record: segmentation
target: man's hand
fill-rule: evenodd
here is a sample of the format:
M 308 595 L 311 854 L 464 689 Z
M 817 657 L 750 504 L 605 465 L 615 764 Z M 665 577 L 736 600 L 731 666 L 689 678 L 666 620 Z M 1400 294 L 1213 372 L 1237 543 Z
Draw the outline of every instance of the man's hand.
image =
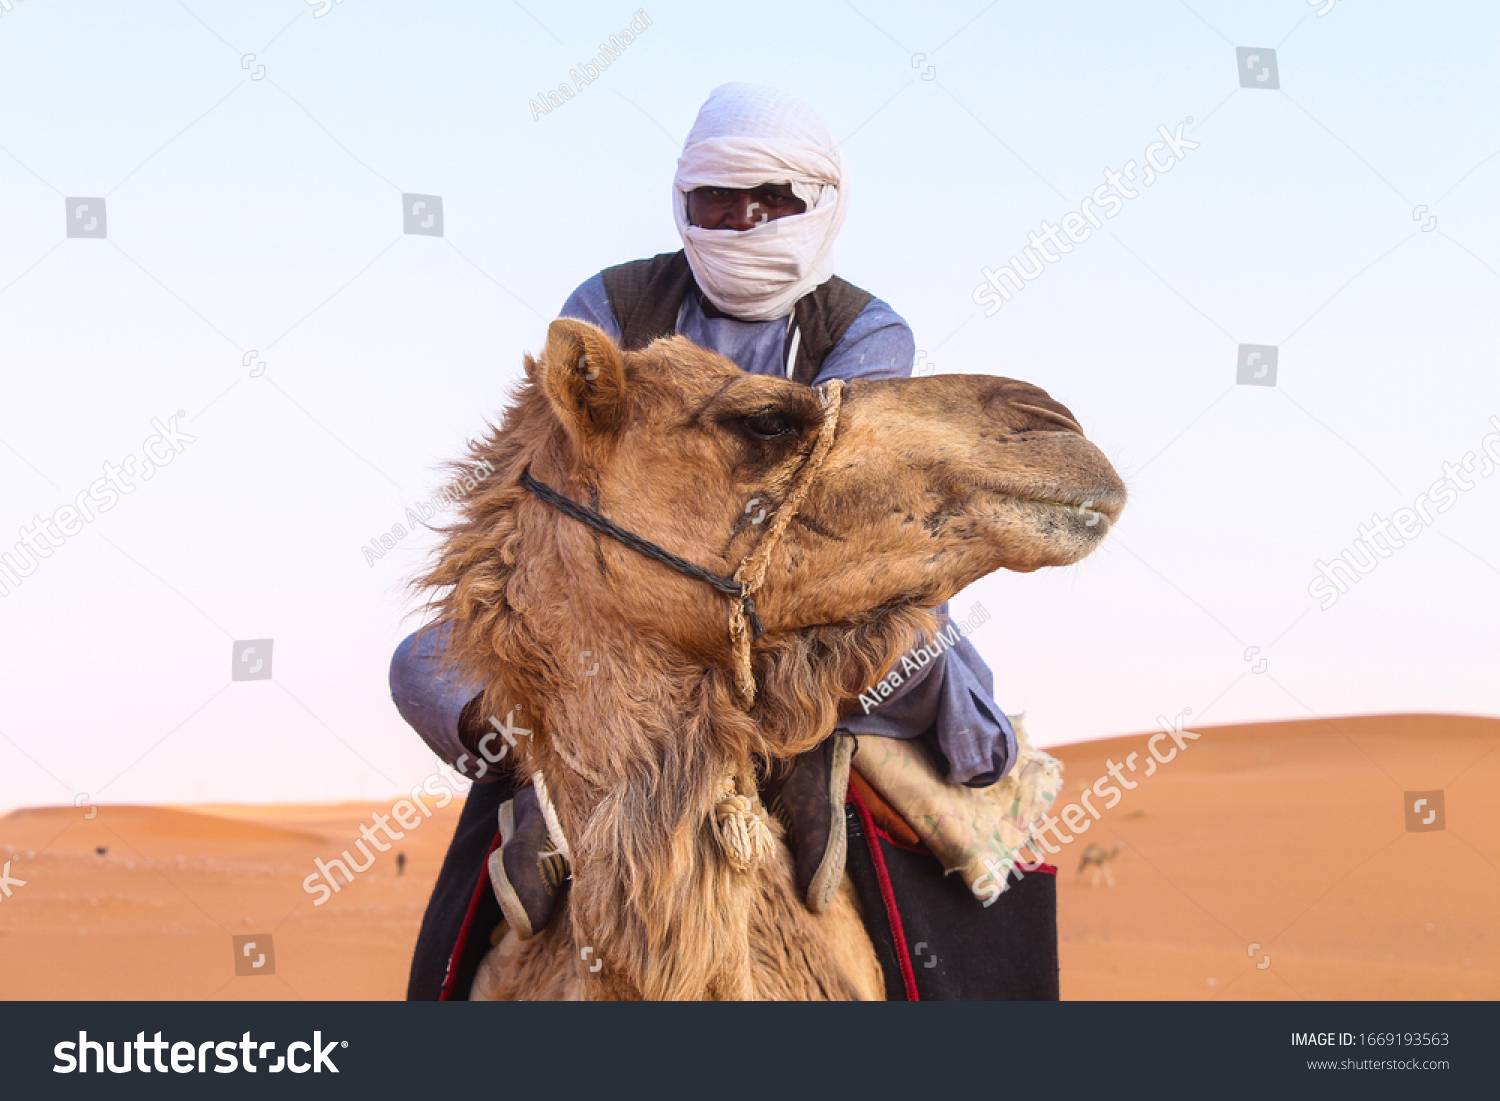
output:
M 455 768 L 464 776 L 476 782 L 494 782 L 510 771 L 511 765 L 511 753 L 505 752 L 499 758 L 481 753 L 481 743 L 491 731 L 491 725 L 483 716 L 483 692 L 469 701 L 460 714 L 458 724 L 458 737 L 467 754 L 455 762 Z

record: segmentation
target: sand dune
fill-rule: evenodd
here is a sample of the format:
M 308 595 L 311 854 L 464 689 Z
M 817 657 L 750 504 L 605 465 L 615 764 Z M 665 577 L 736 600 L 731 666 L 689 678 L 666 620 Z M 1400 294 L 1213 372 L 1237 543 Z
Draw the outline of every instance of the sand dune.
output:
M 112 834 L 123 844 L 174 853 L 184 844 L 242 845 L 274 847 L 319 844 L 326 839 L 318 833 L 269 824 L 259 807 L 255 817 L 235 817 L 204 811 L 166 807 L 107 806 L 103 818 L 81 819 L 87 811 L 71 807 L 22 808 L 4 819 L 4 828 L 25 833 L 53 831 L 57 839 L 46 847 L 58 853 L 83 849 L 92 851 L 96 843 L 107 845 Z
M 1196 729 L 1200 736 L 1149 778 L 1133 774 L 1139 786 L 1058 856 L 1064 998 L 1372 998 L 1500 998 L 1500 803 L 1493 796 L 1500 778 L 1500 720 L 1452 716 L 1399 715 Z M 1066 801 L 1133 751 L 1145 758 L 1147 734 L 1055 749 L 1066 764 Z M 1081 848 L 1090 842 L 1127 845 L 1115 863 L 1116 888 L 1095 887 L 1075 875 Z M 1407 832 L 1404 792 L 1443 790 L 1446 828 L 1429 832 Z M 1157 742 L 1164 756 L 1173 741 Z
M 457 801 L 432 816 L 320 908 L 301 886 L 318 857 L 328 862 L 352 845 L 374 812 L 390 813 L 390 799 L 366 805 L 174 808 L 101 806 L 91 821 L 76 807 L 20 810 L 0 820 L 0 862 L 19 857 L 10 874 L 27 882 L 0 905 L 0 998 L 391 999 L 404 996 L 406 971 L 422 913 L 461 808 Z M 272 934 L 276 974 L 235 977 L 233 936 Z M 397 876 L 396 852 L 407 855 L 405 874 Z
M 1109 811 L 1091 795 L 1102 816 L 1058 852 L 1063 995 L 1067 998 L 1500 998 L 1500 800 L 1500 719 L 1403 715 L 1190 729 L 1175 757 L 1145 777 L 1149 733 L 1054 749 L 1067 765 L 1064 805 L 1116 765 L 1135 784 Z M 370 999 L 400 997 L 423 908 L 458 816 L 458 802 L 438 811 L 396 846 L 409 857 L 405 876 L 396 875 L 395 848 L 320 908 L 301 887 L 316 858 L 330 861 L 357 838 L 359 825 L 389 802 L 328 806 L 208 807 L 100 807 L 92 820 L 74 807 L 26 809 L 0 819 L 0 862 L 12 861 L 11 876 L 26 882 L 0 904 L 0 998 Z M 276 974 L 235 977 L 233 935 L 274 936 Z M 1074 873 L 1084 846 L 1126 844 L 1112 866 L 1117 885 L 1093 887 Z M 1408 833 L 1405 792 L 1443 791 L 1444 829 Z M 1164 757 L 1174 744 L 1165 736 L 1155 744 Z M 1134 751 L 1137 771 L 1122 770 Z

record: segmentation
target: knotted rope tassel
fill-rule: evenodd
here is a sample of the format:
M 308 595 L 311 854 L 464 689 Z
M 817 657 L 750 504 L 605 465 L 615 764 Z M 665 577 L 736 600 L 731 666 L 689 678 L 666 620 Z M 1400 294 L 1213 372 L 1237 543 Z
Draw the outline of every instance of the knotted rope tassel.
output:
M 731 774 L 721 778 L 718 797 L 713 813 L 717 840 L 729 863 L 738 872 L 747 872 L 772 852 L 775 842 L 761 810 L 758 795 L 744 795 L 738 789 L 735 777 Z

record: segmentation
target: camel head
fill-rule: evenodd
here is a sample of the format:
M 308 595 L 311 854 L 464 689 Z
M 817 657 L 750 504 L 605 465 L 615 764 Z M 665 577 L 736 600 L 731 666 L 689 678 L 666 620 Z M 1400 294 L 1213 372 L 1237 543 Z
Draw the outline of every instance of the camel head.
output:
M 681 337 L 659 340 L 640 352 L 623 352 L 596 326 L 567 318 L 552 323 L 543 357 L 526 361 L 527 378 L 501 430 L 474 452 L 497 467 L 496 486 L 477 493 L 429 583 L 474 587 L 468 608 L 447 607 L 454 619 L 486 619 L 498 588 L 540 613 L 533 632 L 567 608 L 594 628 L 659 643 L 658 660 L 714 670 L 728 666 L 730 598 L 551 508 L 514 485 L 524 468 L 548 487 L 691 563 L 726 578 L 758 544 L 812 452 L 826 413 L 818 391 L 789 380 L 753 375 Z M 1077 562 L 1099 545 L 1124 507 L 1124 484 L 1065 407 L 1031 384 L 987 375 L 853 382 L 844 389 L 832 444 L 792 522 L 771 552 L 757 608 L 766 633 L 756 646 L 757 674 L 806 706 L 813 695 L 852 698 L 933 623 L 928 610 L 997 568 L 1025 571 Z M 770 736 L 769 753 L 787 756 L 828 733 Z M 473 637 L 469 650 L 483 659 L 505 648 L 490 637 Z M 755 717 L 769 730 L 779 701 L 770 698 Z M 523 516 L 529 535 L 515 540 Z
M 1026 571 L 1075 563 L 1100 544 L 1124 504 L 1124 486 L 1102 453 L 1088 441 L 1068 410 L 1030 383 L 985 376 L 937 376 L 929 378 L 856 382 L 846 388 L 833 447 L 768 571 L 760 612 L 770 635 L 848 620 L 895 602 L 933 607 L 996 568 Z M 660 341 L 640 353 L 621 353 L 603 333 L 581 321 L 554 322 L 544 359 L 535 369 L 557 422 L 551 453 L 534 461 L 533 471 L 579 501 L 591 501 L 616 523 L 706 568 L 727 575 L 755 545 L 812 448 L 825 414 L 815 391 L 789 380 L 753 375 L 682 338 Z M 706 614 L 716 599 L 702 584 L 634 559 L 634 552 L 609 541 L 601 547 L 607 567 L 639 582 L 621 587 L 614 610 L 645 632 L 673 636 L 683 647 L 710 650 L 723 642 L 722 616 Z M 572 532 L 591 545 L 591 531 Z

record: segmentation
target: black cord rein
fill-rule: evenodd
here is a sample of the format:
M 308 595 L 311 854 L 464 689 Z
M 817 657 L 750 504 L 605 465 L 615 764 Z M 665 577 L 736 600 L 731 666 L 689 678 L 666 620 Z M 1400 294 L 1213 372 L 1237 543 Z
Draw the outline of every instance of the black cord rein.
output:
M 564 514 L 587 525 L 645 556 L 655 560 L 687 576 L 706 583 L 723 593 L 741 601 L 750 624 L 753 638 L 757 640 L 764 634 L 764 628 L 756 613 L 753 596 L 747 594 L 741 582 L 712 573 L 617 525 L 600 514 L 564 496 L 531 476 L 529 466 L 522 471 L 520 483 L 532 494 Z

